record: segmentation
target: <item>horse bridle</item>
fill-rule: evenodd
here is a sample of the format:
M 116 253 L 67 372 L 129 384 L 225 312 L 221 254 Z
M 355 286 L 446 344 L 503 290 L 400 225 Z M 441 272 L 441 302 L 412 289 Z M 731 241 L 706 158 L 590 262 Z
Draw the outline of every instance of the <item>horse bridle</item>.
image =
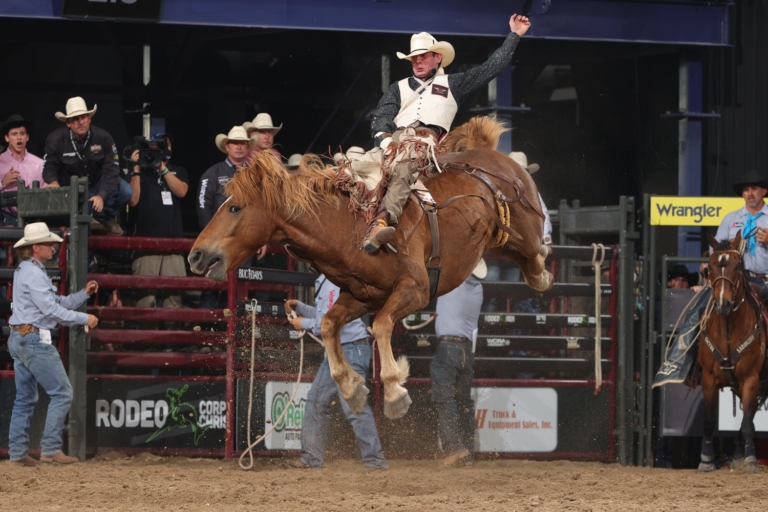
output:
M 723 275 L 721 275 L 712 280 L 710 285 L 713 291 L 717 282 L 723 280 L 732 286 L 734 291 L 734 295 L 737 295 L 739 291 L 739 285 L 746 279 L 742 269 L 740 268 L 743 264 L 743 256 L 740 250 L 730 249 L 731 250 L 719 251 L 715 251 L 715 253 L 725 254 L 732 253 L 738 256 L 739 262 L 735 269 L 738 273 L 739 277 L 735 281 Z M 733 308 L 735 312 L 746 299 L 746 284 L 745 284 L 741 299 Z

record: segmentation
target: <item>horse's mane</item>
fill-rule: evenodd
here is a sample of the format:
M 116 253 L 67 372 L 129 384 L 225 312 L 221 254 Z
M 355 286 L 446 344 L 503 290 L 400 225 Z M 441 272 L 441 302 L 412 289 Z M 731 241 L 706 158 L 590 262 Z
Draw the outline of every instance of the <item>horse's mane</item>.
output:
M 335 208 L 340 206 L 339 191 L 334 187 L 333 182 L 337 175 L 333 169 L 326 167 L 318 156 L 313 154 L 304 155 L 296 171 L 287 171 L 277 156 L 269 151 L 262 151 L 253 155 L 248 165 L 239 170 L 226 186 L 226 195 L 242 208 L 253 203 L 258 203 L 271 213 L 281 208 L 286 208 L 289 219 L 309 213 L 317 218 L 316 207 L 322 203 Z
M 472 117 L 467 123 L 460 126 L 449 133 L 441 143 L 449 153 L 460 152 L 470 149 L 479 148 L 496 149 L 501 135 L 509 130 L 511 130 L 495 119 L 483 116 Z

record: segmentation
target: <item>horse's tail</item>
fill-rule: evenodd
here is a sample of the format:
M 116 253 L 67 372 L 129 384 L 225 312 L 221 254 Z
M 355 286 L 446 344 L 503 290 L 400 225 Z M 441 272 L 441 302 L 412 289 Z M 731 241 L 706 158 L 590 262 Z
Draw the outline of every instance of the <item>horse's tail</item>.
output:
M 442 144 L 448 152 L 459 152 L 471 149 L 479 148 L 496 149 L 501 135 L 510 130 L 494 118 L 482 116 L 483 117 L 473 117 L 466 123 L 460 126 L 446 136 Z

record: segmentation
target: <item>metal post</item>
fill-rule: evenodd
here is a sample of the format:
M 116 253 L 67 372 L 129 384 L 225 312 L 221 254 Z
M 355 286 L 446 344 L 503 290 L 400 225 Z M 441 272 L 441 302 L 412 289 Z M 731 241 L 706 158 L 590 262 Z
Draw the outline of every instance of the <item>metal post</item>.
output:
M 68 432 L 68 454 L 84 461 L 86 453 L 86 420 L 87 398 L 86 393 L 88 340 L 83 326 L 69 327 L 69 377 L 73 392 L 73 398 L 69 413 Z M 88 262 L 87 255 L 88 232 L 92 216 L 86 214 L 88 179 L 84 177 L 70 182 L 70 225 L 67 264 L 68 293 L 72 294 L 84 288 L 86 283 Z M 86 303 L 76 309 L 81 312 L 86 312 Z
M 151 50 L 150 45 L 143 45 L 143 84 L 145 87 L 149 84 L 151 77 L 151 68 L 150 64 Z M 151 138 L 151 115 L 148 110 L 151 104 L 144 102 L 143 107 L 144 112 L 143 117 L 142 133 L 145 139 Z
M 702 191 L 702 121 L 683 116 L 678 122 L 678 195 L 701 197 Z M 689 112 L 700 113 L 703 105 L 702 96 L 703 88 L 702 84 L 703 64 L 699 61 L 689 61 L 684 56 L 680 58 L 679 69 L 679 111 L 685 113 Z M 678 256 L 700 256 L 702 230 L 698 227 L 678 227 Z
M 488 87 L 488 104 L 499 107 L 512 107 L 512 67 L 508 65 L 500 75 L 489 82 Z M 512 149 L 512 132 L 508 131 L 501 135 L 497 149 L 500 153 L 508 154 Z M 495 109 L 490 112 L 490 116 L 495 116 L 501 121 L 505 121 L 511 128 L 511 114 L 507 113 L 501 113 Z
M 653 391 L 651 387 L 655 370 L 654 366 L 654 347 L 657 340 L 657 332 L 655 328 L 656 318 L 655 310 L 656 294 L 655 278 L 656 274 L 656 226 L 651 225 L 649 229 L 650 233 L 649 239 L 648 284 L 648 335 L 645 349 L 645 359 L 647 360 L 645 377 L 646 391 L 645 414 L 645 459 L 648 466 L 653 467 L 652 445 L 653 441 Z M 648 211 L 645 221 L 650 225 L 650 211 Z
M 634 237 L 634 224 L 633 220 L 634 204 L 634 198 L 620 197 L 621 227 L 619 233 L 618 320 L 619 326 L 618 331 L 617 378 L 617 388 L 618 442 L 619 446 L 618 455 L 619 462 L 623 464 L 630 464 L 632 461 L 634 405 L 633 396 L 633 380 L 634 370 L 633 357 L 634 353 L 633 344 L 633 301 L 629 298 L 633 296 Z
M 237 305 L 237 270 L 228 273 L 227 302 L 228 310 L 233 313 L 227 319 L 226 389 L 226 418 L 225 441 L 225 458 L 232 458 L 234 454 L 235 442 L 235 431 L 237 427 L 235 423 L 236 393 L 235 359 L 236 339 L 236 316 L 234 315 Z
M 643 214 L 644 218 L 642 236 L 643 250 L 642 248 L 643 262 L 641 289 L 641 321 L 639 342 L 642 348 L 640 358 L 640 381 L 638 385 L 637 406 L 637 415 L 638 453 L 637 464 L 644 466 L 648 465 L 645 453 L 646 436 L 648 428 L 646 421 L 646 394 L 650 388 L 650 383 L 647 379 L 647 367 L 648 363 L 646 343 L 648 330 L 648 311 L 650 306 L 648 300 L 649 289 L 652 284 L 650 277 L 649 261 L 652 257 L 649 250 L 650 238 L 650 224 L 649 220 L 650 212 L 650 194 L 644 194 L 643 205 Z

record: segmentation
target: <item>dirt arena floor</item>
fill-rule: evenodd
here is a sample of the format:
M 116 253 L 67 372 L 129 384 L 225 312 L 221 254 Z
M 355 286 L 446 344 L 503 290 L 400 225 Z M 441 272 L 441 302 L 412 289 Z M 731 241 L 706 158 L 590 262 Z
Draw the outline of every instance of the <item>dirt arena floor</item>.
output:
M 576 511 L 765 510 L 768 503 L 768 473 L 763 467 L 758 474 L 749 475 L 724 469 L 706 475 L 692 470 L 670 470 L 624 467 L 614 464 L 563 461 L 545 462 L 501 460 L 479 462 L 472 466 L 455 469 L 440 469 L 435 461 L 392 460 L 389 471 L 366 473 L 358 462 L 347 460 L 332 461 L 322 470 L 285 470 L 279 459 L 259 459 L 252 471 L 242 471 L 235 461 L 165 457 L 145 454 L 133 457 L 110 453 L 81 464 L 35 468 L 12 468 L 6 460 L 0 463 L 0 507 L 5 511 L 89 510 L 176 511 L 247 510 L 304 511 L 379 510 L 426 511 Z

